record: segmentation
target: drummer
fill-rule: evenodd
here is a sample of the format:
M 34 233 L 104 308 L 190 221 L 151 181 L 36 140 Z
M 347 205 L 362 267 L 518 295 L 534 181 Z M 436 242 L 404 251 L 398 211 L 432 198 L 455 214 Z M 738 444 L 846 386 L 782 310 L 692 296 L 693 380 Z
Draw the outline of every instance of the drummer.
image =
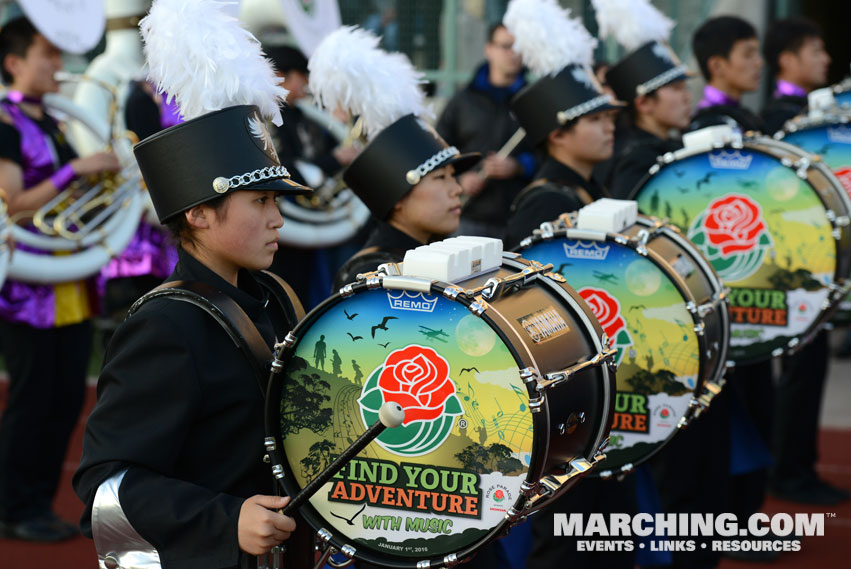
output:
M 399 119 L 379 133 L 344 172 L 343 179 L 368 207 L 376 220 L 376 224 L 362 250 L 357 253 L 340 268 L 334 280 L 334 292 L 344 285 L 356 281 L 358 274 L 373 271 L 382 263 L 401 262 L 407 250 L 447 237 L 457 230 L 460 218 L 462 189 L 456 178 L 480 161 L 479 153 L 460 154 L 458 150 L 447 145 L 434 129 L 412 114 Z
M 819 478 L 816 472 L 819 415 L 829 359 L 829 332 L 825 328 L 796 355 L 784 357 L 781 374 L 776 385 L 773 428 L 771 444 L 774 461 L 769 480 L 769 491 L 779 498 L 794 502 L 814 504 L 833 504 L 849 498 L 848 492 L 833 486 Z M 775 91 L 762 112 L 769 134 L 782 128 L 785 121 L 798 115 L 805 109 L 809 92 L 826 84 L 828 69 L 831 59 L 825 48 L 822 32 L 818 25 L 805 19 L 788 19 L 775 22 L 767 32 L 763 49 L 766 60 L 775 80 Z M 794 425 L 787 420 L 792 413 L 798 418 Z
M 613 150 L 615 126 L 614 121 L 616 110 L 621 106 L 605 93 L 589 67 L 572 63 L 555 76 L 545 76 L 518 93 L 512 101 L 512 108 L 530 143 L 540 150 L 545 157 L 531 184 L 518 195 L 511 207 L 505 241 L 507 249 L 514 247 L 543 222 L 552 220 L 560 214 L 576 210 L 609 193 L 591 177 L 594 165 L 610 158 Z
M 603 181 L 615 198 L 628 198 L 630 192 L 642 179 L 656 162 L 657 157 L 682 147 L 679 137 L 671 134 L 681 132 L 689 126 L 691 119 L 691 95 L 686 82 L 690 72 L 679 61 L 668 45 L 660 41 L 650 41 L 626 56 L 607 71 L 606 80 L 618 99 L 628 104 L 620 116 L 622 126 L 617 133 L 618 140 L 607 178 Z
M 772 134 L 781 129 L 786 121 L 800 114 L 807 106 L 807 96 L 810 91 L 826 85 L 831 58 L 826 50 L 821 28 L 814 22 L 801 18 L 792 18 L 774 22 L 766 33 L 763 50 L 766 63 L 774 81 L 774 92 L 763 108 L 762 115 L 766 128 L 766 134 Z
M 706 83 L 703 94 L 692 121 L 691 130 L 722 124 L 737 126 L 744 132 L 749 131 L 763 132 L 764 128 L 762 120 L 754 113 L 741 105 L 741 99 L 744 94 L 756 91 L 760 85 L 763 63 L 759 50 L 759 42 L 755 28 L 748 22 L 736 16 L 720 16 L 708 20 L 696 30 L 692 38 L 692 49 Z
M 73 478 L 74 488 L 86 506 L 80 525 L 89 537 L 101 522 L 100 531 L 125 527 L 133 544 L 107 544 L 122 549 L 146 550 L 148 561 L 168 567 L 239 568 L 289 538 L 296 527 L 294 519 L 275 512 L 289 500 L 272 494 L 274 479 L 264 461 L 263 384 L 247 352 L 235 348 L 229 331 L 201 307 L 167 298 L 156 298 L 146 302 L 118 328 L 110 344 L 98 383 L 98 401 L 86 425 L 80 466 Z M 168 226 L 179 245 L 179 261 L 168 282 L 211 290 L 216 304 L 245 314 L 241 330 L 251 331 L 268 350 L 293 325 L 299 306 L 275 299 L 285 298 L 254 275 L 269 266 L 277 246 L 277 230 L 283 222 L 275 200 L 278 195 L 310 191 L 289 179 L 267 141 L 269 136 L 257 105 L 236 105 L 202 115 L 149 137 L 134 148 L 136 157 L 160 221 Z M 275 82 L 246 91 L 267 108 L 278 108 L 269 92 L 279 93 Z M 147 43 L 163 21 L 154 19 Z M 312 547 L 303 559 L 312 558 Z

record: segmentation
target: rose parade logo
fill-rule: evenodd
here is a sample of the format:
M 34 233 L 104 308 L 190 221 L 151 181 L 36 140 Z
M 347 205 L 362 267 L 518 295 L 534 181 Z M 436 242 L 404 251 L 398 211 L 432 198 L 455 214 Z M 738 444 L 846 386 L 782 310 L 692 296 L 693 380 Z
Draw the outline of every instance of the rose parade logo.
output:
M 586 287 L 577 291 L 590 307 L 594 315 L 600 323 L 604 331 L 611 341 L 611 346 L 617 349 L 615 360 L 616 365 L 620 363 L 627 347 L 631 346 L 633 342 L 621 313 L 620 303 L 605 290 L 591 287 Z
M 743 280 L 756 272 L 761 265 L 767 251 L 773 244 L 762 215 L 761 207 L 748 196 L 737 194 L 729 194 L 712 202 L 706 210 L 696 217 L 689 229 L 687 236 L 701 251 L 724 281 L 731 282 Z
M 373 371 L 364 386 L 358 401 L 365 426 L 370 426 L 378 420 L 378 411 L 384 402 L 395 402 L 402 406 L 406 415 L 401 427 L 384 430 L 375 441 L 385 449 L 400 456 L 419 456 L 435 450 L 448 438 L 456 417 L 464 413 L 456 392 L 456 385 L 449 376 L 449 363 L 432 348 L 418 345 L 410 345 L 390 353 L 382 364 Z

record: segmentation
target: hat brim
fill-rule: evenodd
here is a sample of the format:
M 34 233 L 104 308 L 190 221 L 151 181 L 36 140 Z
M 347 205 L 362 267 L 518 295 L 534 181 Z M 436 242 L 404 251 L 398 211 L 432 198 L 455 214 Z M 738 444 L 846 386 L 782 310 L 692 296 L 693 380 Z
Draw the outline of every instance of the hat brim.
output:
M 305 195 L 313 192 L 312 188 L 302 185 L 295 181 L 289 178 L 277 178 L 275 179 L 265 180 L 237 188 L 237 190 L 255 190 L 253 191 L 267 190 L 292 195 Z
M 482 160 L 482 154 L 477 152 L 471 152 L 473 153 L 468 153 L 456 155 L 448 159 L 434 169 L 450 165 L 454 165 L 455 174 L 456 176 L 462 174 L 477 165 Z

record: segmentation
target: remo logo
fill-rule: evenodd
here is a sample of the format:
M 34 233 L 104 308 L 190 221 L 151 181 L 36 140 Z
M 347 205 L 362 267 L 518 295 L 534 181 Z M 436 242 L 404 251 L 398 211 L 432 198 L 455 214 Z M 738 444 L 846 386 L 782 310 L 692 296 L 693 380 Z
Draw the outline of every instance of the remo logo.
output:
M 709 207 L 696 218 L 689 229 L 687 236 L 701 251 L 722 279 L 728 282 L 740 281 L 755 273 L 762 264 L 766 252 L 772 245 L 772 241 L 762 216 L 761 207 L 748 196 L 737 194 L 729 194 L 710 203 Z
M 401 427 L 384 430 L 375 441 L 385 449 L 400 456 L 417 456 L 426 454 L 438 448 L 448 437 L 457 416 L 463 414 L 463 409 L 457 396 L 455 383 L 449 376 L 449 363 L 432 348 L 416 345 L 410 345 L 390 353 L 382 364 L 375 369 L 365 383 L 358 401 L 365 426 L 369 426 L 378 420 L 378 411 L 384 402 L 394 402 L 401 405 L 405 413 L 405 419 Z

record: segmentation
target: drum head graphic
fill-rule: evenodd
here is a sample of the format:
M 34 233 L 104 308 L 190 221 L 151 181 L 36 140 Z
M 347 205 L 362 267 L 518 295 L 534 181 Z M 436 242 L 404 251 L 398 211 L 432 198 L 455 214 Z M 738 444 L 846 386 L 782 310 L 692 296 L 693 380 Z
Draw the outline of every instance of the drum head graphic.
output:
M 284 487 L 291 493 L 303 487 L 373 423 L 383 402 L 398 402 L 405 409 L 405 422 L 398 428 L 386 430 L 314 496 L 304 514 L 314 525 L 337 533 L 361 552 L 414 562 L 464 550 L 481 541 L 505 519 L 506 511 L 519 500 L 533 452 L 533 420 L 529 407 L 529 395 L 511 349 L 489 323 L 460 304 L 440 296 L 419 292 L 377 289 L 365 291 L 336 302 L 329 302 L 303 329 L 285 370 L 280 390 L 268 397 L 278 397 L 280 412 L 278 427 L 285 457 Z
M 614 417 L 603 471 L 627 470 L 648 458 L 675 435 L 679 421 L 686 413 L 699 380 L 701 350 L 693 318 L 686 305 L 689 300 L 658 262 L 637 253 L 634 249 L 609 241 L 584 241 L 558 237 L 540 240 L 520 250 L 523 256 L 541 263 L 551 263 L 591 308 L 617 352 L 617 392 Z
M 660 168 L 634 194 L 641 212 L 665 218 L 678 227 L 697 247 L 730 289 L 731 341 L 729 358 L 738 363 L 764 360 L 781 353 L 819 324 L 837 269 L 834 229 L 823 203 L 805 175 L 801 178 L 792 164 L 786 165 L 766 150 L 746 146 L 738 149 L 725 148 L 686 155 Z
M 787 130 L 774 136 L 785 141 L 801 148 L 806 151 L 819 155 L 824 162 L 833 172 L 840 181 L 847 193 L 851 194 L 851 112 L 827 117 L 823 120 L 815 121 L 808 119 L 803 120 L 795 119 L 791 124 L 795 130 Z

